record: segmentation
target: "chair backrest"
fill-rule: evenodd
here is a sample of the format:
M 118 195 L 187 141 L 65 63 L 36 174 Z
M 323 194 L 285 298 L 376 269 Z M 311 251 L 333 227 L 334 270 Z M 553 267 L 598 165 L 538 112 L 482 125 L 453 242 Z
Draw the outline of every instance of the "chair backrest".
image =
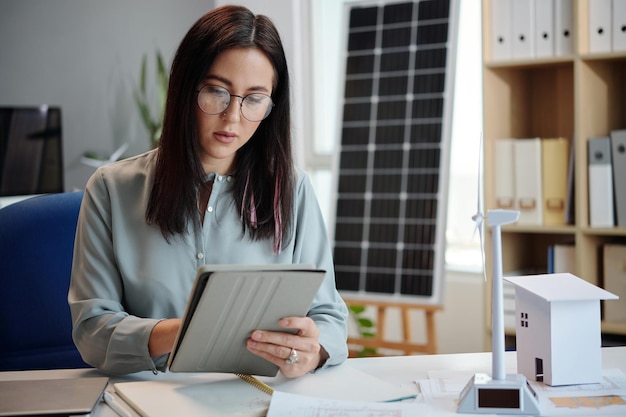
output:
M 0 370 L 48 369 L 86 367 L 73 343 L 71 335 L 71 319 L 67 298 L 71 272 L 76 225 L 83 192 L 72 192 L 37 196 L 0 209 Z

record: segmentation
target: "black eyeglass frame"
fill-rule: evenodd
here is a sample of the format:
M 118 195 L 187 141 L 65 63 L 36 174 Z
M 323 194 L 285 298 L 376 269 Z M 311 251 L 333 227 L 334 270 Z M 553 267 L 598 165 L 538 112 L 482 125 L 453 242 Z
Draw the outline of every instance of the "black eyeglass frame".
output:
M 226 111 L 230 106 L 232 97 L 236 97 L 241 99 L 240 104 L 240 112 L 242 116 L 247 120 L 253 122 L 259 122 L 267 118 L 275 105 L 272 99 L 269 95 L 262 93 L 252 93 L 245 96 L 231 94 L 229 90 L 223 87 L 209 84 L 207 84 L 196 90 L 197 98 L 197 103 L 200 110 L 206 114 L 213 115 L 217 115 L 222 113 Z M 219 89 L 224 91 L 229 95 L 229 99 L 224 108 L 220 111 L 213 113 L 205 111 L 200 103 L 200 93 L 206 88 L 210 88 Z M 260 96 L 258 95 L 266 97 L 269 99 L 269 103 L 267 107 L 266 112 L 262 119 L 258 120 L 252 120 L 245 116 L 243 109 L 243 105 L 245 100 L 249 97 L 254 96 Z

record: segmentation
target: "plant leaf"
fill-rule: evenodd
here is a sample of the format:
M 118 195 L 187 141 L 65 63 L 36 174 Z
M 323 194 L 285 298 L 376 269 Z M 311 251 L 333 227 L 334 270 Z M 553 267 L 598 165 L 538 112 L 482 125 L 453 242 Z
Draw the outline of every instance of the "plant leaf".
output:
M 147 57 L 145 54 L 142 58 L 142 61 L 140 73 L 140 90 L 143 96 L 145 97 L 146 91 L 146 84 L 147 62 Z
M 360 327 L 365 328 L 373 328 L 374 326 L 374 325 L 373 321 L 367 318 L 362 318 L 362 317 L 358 319 L 358 324 L 359 322 Z
M 162 122 L 163 114 L 165 106 L 169 77 L 163 58 L 160 52 L 157 52 L 157 82 L 159 101 L 159 122 Z
M 363 306 L 356 306 L 352 305 L 350 306 L 349 307 L 350 311 L 357 315 L 364 312 L 365 311 L 365 307 Z
M 142 121 L 145 127 L 150 131 L 152 122 L 151 117 L 150 110 L 148 105 L 145 101 L 139 94 L 140 93 L 135 93 L 135 99 Z

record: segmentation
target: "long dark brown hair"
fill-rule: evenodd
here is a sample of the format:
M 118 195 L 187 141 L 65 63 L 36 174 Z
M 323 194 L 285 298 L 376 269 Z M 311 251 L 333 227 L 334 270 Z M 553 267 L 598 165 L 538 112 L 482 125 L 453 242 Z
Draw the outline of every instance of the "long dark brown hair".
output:
M 242 223 L 242 233 L 247 233 L 255 240 L 274 238 L 274 253 L 279 252 L 286 242 L 292 223 L 294 192 L 294 173 L 291 144 L 289 75 L 281 39 L 271 20 L 261 15 L 255 15 L 243 6 L 224 6 L 213 10 L 202 17 L 191 27 L 178 48 L 171 67 L 162 134 L 159 143 L 155 177 L 146 212 L 146 222 L 157 225 L 167 240 L 186 231 L 190 221 L 197 218 L 198 191 L 207 186 L 200 158 L 200 148 L 196 125 L 197 88 L 218 55 L 229 48 L 255 48 L 264 53 L 273 64 L 275 75 L 272 98 L 275 105 L 269 116 L 263 120 L 251 138 L 237 153 L 235 158 L 236 172 L 233 178 L 233 195 Z

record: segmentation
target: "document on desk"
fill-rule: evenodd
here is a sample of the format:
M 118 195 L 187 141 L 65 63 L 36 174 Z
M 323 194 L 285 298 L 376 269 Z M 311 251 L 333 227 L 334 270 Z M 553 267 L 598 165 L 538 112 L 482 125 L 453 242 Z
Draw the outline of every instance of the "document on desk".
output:
M 361 417 L 384 416 L 402 417 L 425 416 L 431 415 L 433 410 L 431 406 L 425 403 L 411 402 L 383 402 L 375 403 L 324 399 L 301 395 L 275 391 L 266 417 L 283 417 L 304 416 L 327 417 Z
M 602 373 L 602 382 L 597 384 L 587 384 L 563 386 L 550 386 L 534 381 L 529 381 L 539 398 L 543 416 L 592 416 L 617 415 L 622 416 L 626 415 L 626 376 L 620 369 L 604 369 Z
M 203 373 L 201 374 L 165 374 L 161 380 L 122 382 L 114 384 L 116 392 L 134 409 L 144 417 L 169 417 L 178 415 L 187 417 L 232 415 L 245 416 L 264 416 L 268 409 L 272 397 L 232 374 Z M 418 392 L 416 386 L 411 388 L 393 384 L 352 367 L 348 363 L 294 379 L 288 379 L 281 375 L 274 377 L 259 377 L 258 379 L 272 387 L 277 392 L 284 392 L 331 400 L 343 400 L 370 403 L 415 398 Z
M 603 369 L 603 382 L 596 384 L 586 384 L 552 387 L 537 381 L 529 381 L 538 397 L 542 416 L 592 416 L 626 415 L 626 376 L 620 369 Z M 419 385 L 422 400 L 434 409 L 438 417 L 450 416 L 451 417 L 456 415 L 458 397 L 465 384 L 473 374 L 472 372 L 442 370 L 444 371 L 428 371 L 428 379 L 416 381 Z M 507 370 L 508 374 L 515 373 L 515 370 Z

